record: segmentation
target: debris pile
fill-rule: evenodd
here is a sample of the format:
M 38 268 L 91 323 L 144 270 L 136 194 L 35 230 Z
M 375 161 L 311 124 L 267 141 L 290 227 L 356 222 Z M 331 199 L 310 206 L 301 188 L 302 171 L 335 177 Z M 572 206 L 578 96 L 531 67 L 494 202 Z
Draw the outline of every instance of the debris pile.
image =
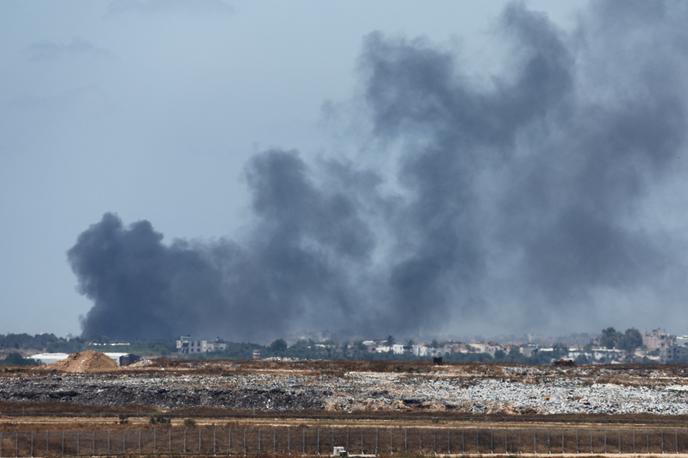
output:
M 61 364 L 64 372 L 82 373 L 29 372 L 21 376 L 0 374 L 0 401 L 41 402 L 55 401 L 100 406 L 126 406 L 131 404 L 161 408 L 190 408 L 213 407 L 270 412 L 301 411 L 358 412 L 447 412 L 508 415 L 625 414 L 688 415 L 688 374 L 675 368 L 647 368 L 625 369 L 578 367 L 571 368 L 507 366 L 441 366 L 427 373 L 401 372 L 354 371 L 338 373 L 296 371 L 285 368 L 266 371 L 238 369 L 219 372 L 200 372 L 187 369 L 177 371 L 144 369 L 119 371 L 106 377 L 94 372 L 115 369 L 114 362 L 91 353 L 72 356 Z
M 74 373 L 87 373 L 109 371 L 116 370 L 118 367 L 114 360 L 102 353 L 90 350 L 85 351 L 72 354 L 66 359 L 53 364 L 51 367 L 63 372 Z

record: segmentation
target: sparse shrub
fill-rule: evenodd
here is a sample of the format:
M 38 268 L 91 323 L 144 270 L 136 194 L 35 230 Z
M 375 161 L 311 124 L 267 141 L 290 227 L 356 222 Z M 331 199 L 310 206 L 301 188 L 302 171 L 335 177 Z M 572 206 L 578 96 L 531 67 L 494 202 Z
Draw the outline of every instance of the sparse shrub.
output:
M 169 425 L 171 422 L 170 418 L 166 416 L 162 415 L 152 415 L 149 420 L 149 423 L 153 425 L 158 424 L 165 424 Z
M 186 418 L 184 421 L 184 426 L 188 428 L 193 428 L 197 425 L 195 420 L 191 418 Z
M 128 416 L 123 414 L 120 414 L 119 417 L 119 424 L 128 424 Z

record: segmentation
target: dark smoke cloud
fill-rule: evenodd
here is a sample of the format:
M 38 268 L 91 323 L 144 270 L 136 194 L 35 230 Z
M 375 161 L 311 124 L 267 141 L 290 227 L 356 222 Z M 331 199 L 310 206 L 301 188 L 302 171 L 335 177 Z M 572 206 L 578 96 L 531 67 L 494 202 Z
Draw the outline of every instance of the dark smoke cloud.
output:
M 652 288 L 668 269 L 680 269 L 673 247 L 640 222 L 640 208 L 655 187 L 674 175 L 686 139 L 685 87 L 688 9 L 683 3 L 599 1 L 581 15 L 575 32 L 566 34 L 541 14 L 514 3 L 503 11 L 500 32 L 510 45 L 506 71 L 485 81 L 475 81 L 455 54 L 421 39 L 389 38 L 375 32 L 365 39 L 360 62 L 365 99 L 374 137 L 380 140 L 380 154 L 398 153 L 398 170 L 393 178 L 339 158 L 308 164 L 294 151 L 272 150 L 253 157 L 246 170 L 255 216 L 250 233 L 231 241 L 165 243 L 146 220 L 127 226 L 110 213 L 82 234 L 68 255 L 82 290 L 95 304 L 83 321 L 84 336 L 165 337 L 187 332 L 241 339 L 265 339 L 310 329 L 361 335 L 372 332 L 411 335 L 482 328 L 525 330 L 578 315 L 576 325 L 594 329 L 609 297 L 624 301 L 641 288 Z
M 203 244 L 179 241 L 166 246 L 148 221 L 137 222 L 126 228 L 117 216 L 109 214 L 82 234 L 68 254 L 73 269 L 79 278 L 81 291 L 96 303 L 83 320 L 83 332 L 86 337 L 111 336 L 131 338 L 172 336 L 184 333 L 223 335 L 244 339 L 267 338 L 291 328 L 296 322 L 320 326 L 358 313 L 362 299 L 356 287 L 366 281 L 356 282 L 355 264 L 365 263 L 373 246 L 372 234 L 359 214 L 357 203 L 344 193 L 318 186 L 311 179 L 308 167 L 295 152 L 273 150 L 256 156 L 247 167 L 248 182 L 253 194 L 253 207 L 257 217 L 252 233 L 242 245 L 227 240 Z

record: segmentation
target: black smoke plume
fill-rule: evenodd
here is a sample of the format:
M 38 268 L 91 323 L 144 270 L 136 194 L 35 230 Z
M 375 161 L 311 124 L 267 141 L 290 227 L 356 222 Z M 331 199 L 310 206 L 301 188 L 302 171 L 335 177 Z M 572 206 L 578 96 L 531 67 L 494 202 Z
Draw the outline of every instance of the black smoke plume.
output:
M 350 335 L 387 334 L 411 335 L 475 330 L 529 330 L 558 321 L 560 330 L 572 325 L 592 329 L 640 291 L 664 289 L 668 270 L 684 272 L 673 245 L 641 216 L 655 189 L 680 174 L 686 134 L 686 65 L 688 61 L 688 6 L 681 2 L 598 1 L 580 15 L 574 32 L 564 33 L 541 14 L 512 3 L 502 14 L 499 33 L 508 41 L 509 56 L 502 73 L 478 81 L 455 53 L 422 39 L 390 38 L 374 32 L 365 39 L 360 63 L 366 111 L 379 152 L 397 159 L 397 170 L 371 170 L 339 157 L 309 165 L 295 151 L 271 150 L 253 157 L 246 170 L 256 216 L 250 233 L 231 241 L 165 243 L 147 220 L 125 226 L 117 216 L 109 213 L 79 236 L 68 256 L 82 292 L 95 303 L 83 321 L 83 336 L 166 337 L 188 332 L 240 339 L 266 339 L 306 330 L 328 330 Z

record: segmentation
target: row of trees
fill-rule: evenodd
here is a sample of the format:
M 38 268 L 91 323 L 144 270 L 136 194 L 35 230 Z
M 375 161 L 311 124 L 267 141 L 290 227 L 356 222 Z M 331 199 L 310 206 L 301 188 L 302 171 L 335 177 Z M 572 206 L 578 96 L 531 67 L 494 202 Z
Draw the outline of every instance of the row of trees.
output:
M 633 328 L 626 329 L 623 333 L 615 330 L 613 327 L 609 327 L 602 330 L 600 338 L 600 345 L 610 349 L 621 349 L 631 353 L 643 346 L 643 341 L 641 333 L 637 329 Z
M 79 351 L 84 348 L 86 342 L 82 339 L 77 337 L 58 337 L 50 333 L 31 335 L 24 333 L 8 334 L 4 335 L 0 334 L 0 349 L 25 350 L 34 350 L 52 352 L 62 352 L 69 353 Z
M 26 366 L 35 365 L 39 364 L 38 361 L 28 358 L 24 358 L 20 353 L 16 352 L 12 352 L 7 355 L 4 359 L 0 359 L 0 366 L 4 365 L 13 366 Z

